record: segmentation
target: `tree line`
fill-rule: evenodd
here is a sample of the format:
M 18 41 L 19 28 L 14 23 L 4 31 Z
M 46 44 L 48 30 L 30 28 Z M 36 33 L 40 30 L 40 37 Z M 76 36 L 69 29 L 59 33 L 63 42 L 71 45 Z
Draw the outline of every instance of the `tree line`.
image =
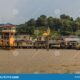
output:
M 37 30 L 43 31 L 47 29 L 49 27 L 51 29 L 51 33 L 54 35 L 55 32 L 57 35 L 78 35 L 79 37 L 80 33 L 80 17 L 76 18 L 75 20 L 71 17 L 67 15 L 63 14 L 62 15 L 61 14 L 59 18 L 55 18 L 51 16 L 49 17 L 45 16 L 47 15 L 42 15 L 35 20 L 36 19 L 31 19 L 23 24 L 18 25 L 17 28 L 17 34 L 23 34 L 34 35 L 34 30 L 39 29 Z

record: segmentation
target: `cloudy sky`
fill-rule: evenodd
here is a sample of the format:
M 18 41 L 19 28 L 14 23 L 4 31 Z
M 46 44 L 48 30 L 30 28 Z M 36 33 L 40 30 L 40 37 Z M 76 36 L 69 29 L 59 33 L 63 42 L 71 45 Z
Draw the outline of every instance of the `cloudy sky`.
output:
M 18 24 L 23 23 L 31 18 L 36 18 L 42 14 L 44 14 L 48 16 L 60 17 L 59 16 L 59 15 L 64 13 L 69 15 L 75 18 L 79 16 L 80 16 L 80 0 L 0 0 L 0 23 L 9 23 Z

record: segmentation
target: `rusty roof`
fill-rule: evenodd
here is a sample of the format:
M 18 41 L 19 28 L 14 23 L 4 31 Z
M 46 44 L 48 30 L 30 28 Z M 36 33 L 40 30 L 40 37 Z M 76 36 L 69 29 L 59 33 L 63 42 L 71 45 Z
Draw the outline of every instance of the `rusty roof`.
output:
M 2 24 L 1 23 L 0 28 L 6 27 L 11 28 L 12 27 L 16 27 L 16 25 L 10 24 Z

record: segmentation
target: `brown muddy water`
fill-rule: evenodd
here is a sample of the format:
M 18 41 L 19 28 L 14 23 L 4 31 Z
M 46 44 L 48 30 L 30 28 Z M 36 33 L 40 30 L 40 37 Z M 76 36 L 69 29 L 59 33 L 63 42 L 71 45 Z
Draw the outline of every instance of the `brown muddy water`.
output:
M 32 49 L 17 49 L 13 50 L 0 50 L 0 73 L 36 73 L 34 74 L 39 73 L 80 73 L 80 50 L 69 50 L 55 49 L 49 50 L 43 49 L 45 50 L 39 49 L 40 50 Z

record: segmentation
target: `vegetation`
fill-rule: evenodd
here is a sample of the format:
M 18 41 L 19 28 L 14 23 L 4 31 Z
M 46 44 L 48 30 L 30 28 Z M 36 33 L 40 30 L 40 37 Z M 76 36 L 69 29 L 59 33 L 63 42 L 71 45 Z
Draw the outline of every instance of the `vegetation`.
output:
M 41 35 L 49 26 L 51 30 L 51 34 L 54 36 L 58 35 L 56 36 L 60 35 L 58 36 L 63 35 L 76 35 L 80 36 L 80 31 L 79 33 L 80 29 L 80 18 L 79 17 L 74 20 L 73 18 L 67 15 L 63 14 L 59 17 L 61 18 L 47 17 L 46 15 L 42 15 L 35 20 L 36 19 L 31 19 L 23 24 L 18 25 L 17 30 L 17 34 L 24 34 L 35 35 L 36 34 Z M 37 30 L 39 30 L 37 31 L 39 32 L 34 34 L 34 31 Z

